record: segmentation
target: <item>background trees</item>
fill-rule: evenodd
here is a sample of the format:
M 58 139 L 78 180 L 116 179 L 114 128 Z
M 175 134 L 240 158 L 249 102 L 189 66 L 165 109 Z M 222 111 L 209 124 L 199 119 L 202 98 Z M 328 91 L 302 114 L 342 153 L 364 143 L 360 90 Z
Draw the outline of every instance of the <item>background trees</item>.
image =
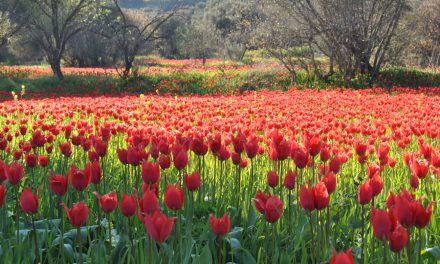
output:
M 169 58 L 196 58 L 204 60 L 213 57 L 242 61 L 248 50 L 264 51 L 265 56 L 277 59 L 289 72 L 294 83 L 299 69 L 312 78 L 327 79 L 336 74 L 349 80 L 359 73 L 375 78 L 384 64 L 416 65 L 437 67 L 440 63 L 440 0 L 293 0 L 200 0 L 184 1 L 185 5 L 179 0 L 168 1 L 112 0 L 5 0 L 0 3 L 0 45 L 7 46 L 0 51 L 0 60 L 6 51 L 17 62 L 33 62 L 41 60 L 39 50 L 44 52 L 46 62 L 51 65 L 55 76 L 62 80 L 61 64 L 83 67 L 121 67 L 121 77 L 129 77 L 136 57 L 154 54 Z

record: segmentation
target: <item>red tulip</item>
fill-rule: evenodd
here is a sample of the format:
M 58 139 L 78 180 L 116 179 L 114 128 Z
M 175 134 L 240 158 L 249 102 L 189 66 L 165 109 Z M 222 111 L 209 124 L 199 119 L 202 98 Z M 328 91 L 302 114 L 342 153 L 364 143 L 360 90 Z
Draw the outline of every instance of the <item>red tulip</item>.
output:
M 369 203 L 372 200 L 373 194 L 371 187 L 368 181 L 367 183 L 361 184 L 359 185 L 358 192 L 358 201 L 361 205 L 365 205 Z
M 419 185 L 419 179 L 416 175 L 412 175 L 410 180 L 410 184 L 413 189 L 417 189 Z
M 332 256 L 330 260 L 330 264 L 354 264 L 354 258 L 351 253 L 351 249 L 350 249 L 346 252 L 341 251 L 338 255 L 334 249 Z
M 145 160 L 142 164 L 142 177 L 145 183 L 148 184 L 153 184 L 159 182 L 160 176 L 160 171 L 159 164 L 146 161 Z
M 184 182 L 186 186 L 189 191 L 195 191 L 199 189 L 201 183 L 200 180 L 200 173 L 198 172 L 193 172 L 193 173 L 189 175 L 186 173 L 185 172 L 184 178 Z
M 267 201 L 271 196 L 270 191 L 267 195 L 260 190 L 258 190 L 255 196 L 254 201 L 254 205 L 257 210 L 262 214 L 265 214 L 265 206 Z
M 329 170 L 334 173 L 336 174 L 340 171 L 341 161 L 341 160 L 339 156 L 335 156 L 330 162 L 329 166 Z
M 184 148 L 180 149 L 175 156 L 173 154 L 173 159 L 174 165 L 176 168 L 176 169 L 180 170 L 186 167 L 188 163 L 188 155 L 185 149 Z
M 158 162 L 160 166 L 162 169 L 163 170 L 168 169 L 171 165 L 171 160 L 169 155 L 161 154 L 161 156 L 159 158 Z
M 389 245 L 390 249 L 394 252 L 398 252 L 402 250 L 407 245 L 408 239 L 408 235 L 407 231 L 404 227 L 399 224 L 398 224 L 394 230 L 391 233 L 389 237 Z
M 180 184 L 176 187 L 173 185 L 169 184 L 166 189 L 165 192 L 165 203 L 169 209 L 174 210 L 179 210 L 183 207 L 184 201 L 184 194 L 183 190 L 180 185 Z
M 358 156 L 365 156 L 367 149 L 368 146 L 361 141 L 356 141 L 355 144 L 355 151 Z
M 72 226 L 76 227 L 80 227 L 86 223 L 88 216 L 88 208 L 85 202 L 81 201 L 82 202 L 76 203 L 73 205 L 72 209 L 69 209 L 64 203 L 63 205 Z
M 300 189 L 300 204 L 302 208 L 309 211 L 312 211 L 317 208 L 316 207 L 315 203 L 314 194 L 313 188 L 303 185 L 302 185 Z
M 0 208 L 2 208 L 4 204 L 5 198 L 6 188 L 4 183 L 3 182 L 0 186 Z
M 1 183 L 7 179 L 6 174 L 7 166 L 0 158 L 0 183 Z
M 281 218 L 283 211 L 283 203 L 277 195 L 274 195 L 267 200 L 265 204 L 265 213 L 264 213 L 266 221 L 272 223 L 276 222 L 277 220 Z
M 112 193 L 106 194 L 101 197 L 98 192 L 93 192 L 93 193 L 99 201 L 104 212 L 105 213 L 107 214 L 113 212 L 116 208 L 118 204 L 118 201 L 116 192 L 113 191 Z
M 318 210 L 321 210 L 327 207 L 329 203 L 330 199 L 329 194 L 325 185 L 322 181 L 318 183 L 313 187 L 313 192 L 315 208 Z
M 24 169 L 23 168 L 20 164 L 16 163 L 12 163 L 12 164 L 6 167 L 5 169 L 5 173 L 6 177 L 11 185 L 16 185 L 20 182 L 23 177 L 24 173 Z
M 296 172 L 291 171 L 293 170 L 288 170 L 288 171 L 285 176 L 284 180 L 284 184 L 285 188 L 286 188 L 290 190 L 294 189 L 295 185 L 296 177 Z
M 421 201 L 420 200 L 417 204 L 415 212 L 415 226 L 420 229 L 424 228 L 428 223 L 429 223 L 432 212 L 432 206 L 434 202 L 430 202 L 430 203 L 426 209 L 425 209 L 421 203 Z
M 107 143 L 100 139 L 95 139 L 93 143 L 94 149 L 97 154 L 101 157 L 104 157 L 106 155 L 107 151 L 107 147 L 108 147 Z
M 416 220 L 415 216 L 417 204 L 414 200 L 405 189 L 401 189 L 403 190 L 399 193 L 395 199 L 395 203 L 393 208 L 392 208 L 394 215 L 399 223 L 403 226 L 407 228 L 414 226 Z
M 92 183 L 96 185 L 100 183 L 101 179 L 101 170 L 100 165 L 98 160 L 91 162 L 87 163 L 84 169 L 84 173 L 86 174 L 89 179 L 90 177 L 91 183 Z
M 91 180 L 91 174 L 89 173 L 85 173 L 85 171 L 83 170 L 77 169 L 73 164 L 72 166 L 68 173 L 68 177 L 70 178 L 72 186 L 78 191 L 82 191 L 87 188 Z
M 73 154 L 72 153 L 71 144 L 68 142 L 64 143 L 60 143 L 59 146 L 61 152 L 64 156 L 69 157 Z
M 217 218 L 215 217 L 211 214 L 209 218 L 210 225 L 213 232 L 216 236 L 223 236 L 227 234 L 229 232 L 230 228 L 230 218 L 227 212 L 221 218 Z
M 326 187 L 329 194 L 333 193 L 336 187 L 336 176 L 330 171 L 325 174 L 323 181 Z
M 253 159 L 258 153 L 259 148 L 258 139 L 256 136 L 251 136 L 248 140 L 245 145 L 245 150 L 248 157 L 248 158 Z
M 377 210 L 377 209 L 373 207 L 371 211 L 371 217 L 370 219 L 373 227 L 373 231 L 374 235 L 377 239 L 382 240 L 388 238 L 392 230 L 392 223 L 390 215 L 390 213 L 383 210 Z
M 25 156 L 25 160 L 26 166 L 31 168 L 36 166 L 37 164 L 37 156 L 34 154 L 26 154 Z
M 38 188 L 37 193 L 34 197 L 34 194 L 30 191 L 29 187 L 26 187 L 22 193 L 20 199 L 20 203 L 21 207 L 25 213 L 30 214 L 36 214 L 38 210 L 40 188 Z
M 42 167 L 46 167 L 48 164 L 48 157 L 44 155 L 40 155 L 38 158 L 38 164 Z
M 50 174 L 50 187 L 53 192 L 57 195 L 62 196 L 67 192 L 68 182 L 68 174 L 65 178 L 62 174 L 55 175 L 55 173 L 51 171 Z
M 127 165 L 128 164 L 128 160 L 127 156 L 128 154 L 127 150 L 123 149 L 117 149 L 117 153 L 119 161 L 124 165 Z
M 134 215 L 136 212 L 137 207 L 136 206 L 136 202 L 133 196 L 122 193 L 122 199 L 120 203 L 120 210 L 122 214 L 126 217 L 130 217 Z
M 145 216 L 144 224 L 145 224 L 148 233 L 155 241 L 159 243 L 163 243 L 169 236 L 171 233 L 173 226 L 175 218 L 174 217 L 168 218 L 163 214 L 159 211 L 155 211 L 153 215 L 152 216 L 148 215 Z
M 159 203 L 156 195 L 153 191 L 149 190 L 145 190 L 143 195 L 142 198 L 139 198 L 139 195 L 137 190 L 135 190 L 139 206 L 139 208 L 138 215 L 142 222 L 143 221 L 146 215 L 150 215 L 154 213 L 156 211 L 160 210 Z
M 297 147 L 292 150 L 293 158 L 295 164 L 297 168 L 302 169 L 306 167 L 309 160 L 309 156 L 305 149 L 301 147 Z
M 132 146 L 129 146 L 127 152 L 126 157 L 128 164 L 130 164 L 136 166 L 140 164 L 142 159 L 141 154 L 138 150 L 138 149 Z M 124 155 L 122 152 L 121 155 Z M 122 158 L 124 158 L 123 156 Z
M 278 184 L 279 179 L 277 173 L 274 171 L 269 171 L 267 175 L 267 181 L 269 186 L 273 188 L 275 188 Z
M 379 195 L 383 188 L 383 182 L 378 173 L 376 173 L 369 182 L 370 186 L 372 190 L 373 196 L 375 196 Z

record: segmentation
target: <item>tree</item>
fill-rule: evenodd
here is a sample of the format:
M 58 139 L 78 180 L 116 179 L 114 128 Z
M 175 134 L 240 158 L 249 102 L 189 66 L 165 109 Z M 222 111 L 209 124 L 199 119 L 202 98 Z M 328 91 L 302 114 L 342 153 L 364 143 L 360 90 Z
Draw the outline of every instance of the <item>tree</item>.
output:
M 266 0 L 263 6 L 263 10 L 272 8 L 275 4 L 290 15 L 287 17 L 295 22 L 295 26 L 310 35 L 310 47 L 328 57 L 332 66 L 333 60 L 337 65 L 339 70 L 344 77 L 352 77 L 356 72 L 369 73 L 373 78 L 377 75 L 384 61 L 391 39 L 394 34 L 399 21 L 406 4 L 406 0 L 301 0 Z M 280 27 L 276 23 L 273 27 Z
M 19 32 L 23 25 L 23 18 L 19 15 L 19 11 L 20 7 L 18 2 L 14 0 L 3 0 L 0 4 L 0 47 L 4 46 L 8 43 L 9 39 Z
M 136 10 L 124 9 L 120 7 L 119 0 L 113 0 L 111 5 L 106 5 L 102 20 L 103 24 L 100 34 L 109 39 L 112 39 L 116 44 L 123 57 L 124 65 L 121 75 L 124 78 L 128 78 L 130 75 L 134 60 L 143 47 L 148 43 L 160 38 L 157 33 L 162 25 L 178 13 L 183 7 L 182 5 L 175 5 L 170 11 L 156 10 L 152 10 L 148 13 Z
M 31 33 L 44 51 L 47 59 L 55 76 L 60 80 L 64 79 L 61 67 L 61 60 L 66 47 L 67 42 L 87 26 L 93 18 L 93 15 L 100 2 L 99 0 L 22 0 L 26 12 Z

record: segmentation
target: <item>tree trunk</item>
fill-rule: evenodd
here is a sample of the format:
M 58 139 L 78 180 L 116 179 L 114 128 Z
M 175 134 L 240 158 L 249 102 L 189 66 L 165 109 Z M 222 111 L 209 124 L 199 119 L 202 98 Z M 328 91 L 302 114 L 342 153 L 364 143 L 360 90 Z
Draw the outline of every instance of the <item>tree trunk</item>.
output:
M 60 59 L 54 59 L 50 61 L 51 68 L 55 77 L 57 77 L 57 79 L 61 81 L 62 80 L 64 79 L 63 73 L 62 72 L 60 62 L 61 64 Z

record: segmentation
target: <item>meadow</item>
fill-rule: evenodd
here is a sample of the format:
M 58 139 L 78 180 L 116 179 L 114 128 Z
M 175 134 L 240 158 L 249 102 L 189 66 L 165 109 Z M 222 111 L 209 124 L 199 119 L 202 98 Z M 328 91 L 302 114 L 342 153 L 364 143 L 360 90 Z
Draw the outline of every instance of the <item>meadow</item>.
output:
M 303 89 L 244 91 L 240 93 L 183 96 L 167 93 L 64 96 L 21 95 L 18 90 L 14 101 L 11 95 L 1 103 L 0 162 L 0 232 L 0 263 L 329 263 L 435 263 L 440 260 L 440 216 L 438 206 L 440 187 L 440 105 L 439 88 L 393 88 L 385 90 L 379 88 L 358 90 L 348 89 L 315 90 Z

